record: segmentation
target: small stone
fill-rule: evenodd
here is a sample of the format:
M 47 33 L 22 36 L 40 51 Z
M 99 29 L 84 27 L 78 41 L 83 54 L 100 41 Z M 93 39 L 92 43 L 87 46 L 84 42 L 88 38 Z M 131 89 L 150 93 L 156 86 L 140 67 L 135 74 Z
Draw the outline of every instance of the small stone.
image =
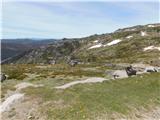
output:
M 28 116 L 28 119 L 33 119 L 33 116 L 29 115 L 31 116 Z

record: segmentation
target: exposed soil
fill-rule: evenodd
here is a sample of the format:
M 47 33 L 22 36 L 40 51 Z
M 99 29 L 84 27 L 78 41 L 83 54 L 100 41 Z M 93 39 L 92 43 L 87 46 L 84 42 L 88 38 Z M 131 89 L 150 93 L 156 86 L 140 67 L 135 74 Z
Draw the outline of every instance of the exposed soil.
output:
M 55 87 L 55 88 L 60 89 L 64 89 L 68 88 L 77 84 L 91 83 L 93 83 L 102 82 L 106 80 L 108 80 L 108 79 L 97 77 L 93 77 L 89 78 L 85 80 L 74 81 L 69 83 L 65 84 L 64 85 Z

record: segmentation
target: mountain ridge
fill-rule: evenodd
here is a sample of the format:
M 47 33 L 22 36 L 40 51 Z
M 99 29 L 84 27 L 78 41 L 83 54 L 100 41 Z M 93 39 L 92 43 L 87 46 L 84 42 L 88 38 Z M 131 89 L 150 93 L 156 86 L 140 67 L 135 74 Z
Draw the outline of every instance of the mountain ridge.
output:
M 14 57 L 9 60 L 4 62 L 5 63 L 30 63 L 39 64 L 39 63 L 48 64 L 52 62 L 50 61 L 55 61 L 58 63 L 67 63 L 67 62 L 72 60 L 77 59 L 84 62 L 106 62 L 110 61 L 115 62 L 145 62 L 155 60 L 155 56 L 159 55 L 159 51 L 157 50 L 145 51 L 143 50 L 145 47 L 152 46 L 150 45 L 159 47 L 160 43 L 160 34 L 159 36 L 160 28 L 160 24 L 158 23 L 154 23 L 156 24 L 139 25 L 131 27 L 120 29 L 117 30 L 111 33 L 102 34 L 98 35 L 97 34 L 86 37 L 80 38 L 76 38 L 68 39 L 70 38 L 65 38 L 54 43 L 47 44 L 34 49 L 30 49 L 28 52 L 22 53 L 19 58 L 19 56 Z M 120 42 L 113 44 L 115 42 L 119 40 Z M 154 51 L 154 55 L 153 56 L 153 51 Z M 156 60 L 158 60 L 157 57 Z

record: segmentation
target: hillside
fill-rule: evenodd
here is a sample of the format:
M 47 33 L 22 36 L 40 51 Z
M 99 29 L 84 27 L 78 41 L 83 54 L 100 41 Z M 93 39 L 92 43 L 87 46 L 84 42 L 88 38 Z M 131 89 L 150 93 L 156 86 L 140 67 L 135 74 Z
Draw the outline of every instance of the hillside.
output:
M 135 120 L 160 120 L 160 24 L 149 24 L 151 25 L 137 26 L 128 28 L 120 29 L 112 33 L 99 35 L 94 35 L 78 39 L 65 39 L 34 48 L 28 50 L 5 61 L 4 63 L 14 63 L 12 64 L 1 64 L 2 75 L 6 75 L 6 79 L 1 84 L 1 98 L 0 111 L 3 119 L 8 120 L 54 120 Z M 132 72 L 136 70 L 136 74 L 129 75 L 127 71 L 128 66 L 132 66 Z M 73 60 L 78 61 L 79 64 L 73 66 L 69 64 Z
M 158 56 L 160 56 L 160 33 L 159 35 L 160 29 L 160 24 L 150 24 L 146 25 L 140 25 L 122 29 L 116 30 L 115 32 L 106 34 L 97 35 L 93 35 L 91 36 L 78 39 L 67 39 L 59 40 L 59 42 L 49 44 L 42 47 L 39 47 L 24 53 L 23 53 L 19 56 L 14 57 L 6 62 L 7 63 L 42 63 L 47 64 L 51 62 L 52 61 L 56 61 L 56 63 L 68 62 L 70 60 L 78 59 L 79 61 L 86 62 L 106 63 L 107 62 L 128 62 L 126 63 L 142 62 L 147 63 L 151 61 L 157 61 L 159 60 Z M 147 47 L 151 47 L 151 49 L 147 49 Z
M 1 55 L 1 59 L 2 61 L 8 58 L 12 58 L 10 57 L 16 56 L 22 53 L 31 49 L 40 47 L 41 46 L 46 45 L 50 43 L 52 43 L 56 40 L 52 39 L 40 40 L 39 39 L 35 40 L 31 39 L 2 39 L 1 42 L 1 50 L 2 54 Z

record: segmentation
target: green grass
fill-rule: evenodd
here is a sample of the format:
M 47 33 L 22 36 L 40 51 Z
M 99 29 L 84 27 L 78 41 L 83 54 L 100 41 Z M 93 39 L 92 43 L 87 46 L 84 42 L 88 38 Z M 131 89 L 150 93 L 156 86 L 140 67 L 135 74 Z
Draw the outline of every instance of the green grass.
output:
M 102 83 L 86 84 L 79 84 L 64 90 L 58 90 L 53 87 L 57 86 L 62 85 L 69 82 L 81 79 L 85 79 L 88 77 L 92 77 L 96 76 L 103 77 L 107 77 L 104 72 L 108 68 L 103 65 L 96 63 L 98 64 L 78 65 L 75 67 L 71 67 L 65 64 L 60 64 L 49 66 L 46 68 L 38 68 L 33 65 L 6 65 L 2 66 L 2 71 L 7 73 L 14 74 L 34 73 L 40 75 L 40 76 L 24 82 L 31 82 L 35 84 L 44 84 L 44 87 L 35 88 L 31 87 L 24 89 L 23 92 L 25 92 L 27 96 L 32 98 L 36 98 L 43 104 L 40 104 L 39 108 L 43 115 L 47 116 L 47 119 L 50 120 L 56 119 L 57 120 L 79 120 L 109 119 L 113 119 L 113 114 L 117 114 L 129 116 L 133 112 L 132 108 L 141 109 L 142 107 L 148 109 L 149 107 L 160 106 L 160 73 L 156 73 L 140 75 L 137 76 L 119 80 L 106 81 Z M 13 91 L 15 90 L 14 86 L 21 81 L 17 80 L 11 79 L 2 83 L 2 92 L 1 97 L 3 98 L 9 89 Z M 17 73 L 12 71 L 16 71 L 20 73 Z
M 2 72 L 2 73 L 6 73 L 4 74 L 8 75 L 8 79 L 11 79 L 22 80 L 26 77 L 28 76 L 24 74 L 28 72 L 27 68 L 33 68 L 29 65 L 19 64 L 20 65 L 16 64 L 18 65 L 3 65 L 1 66 Z
M 43 87 L 44 88 L 29 88 L 24 91 L 29 95 L 42 99 L 43 103 L 48 102 L 50 103 L 47 105 L 41 106 L 41 109 L 44 114 L 47 115 L 48 119 L 50 120 L 54 119 L 59 120 L 83 120 L 89 119 L 93 120 L 97 118 L 107 119 L 105 118 L 111 119 L 112 117 L 111 113 L 118 113 L 126 115 L 128 115 L 132 112 L 133 112 L 132 108 L 136 108 L 139 109 L 143 107 L 147 109 L 148 107 L 153 106 L 160 105 L 160 74 L 158 73 L 155 73 L 151 74 L 147 74 L 120 80 L 111 81 L 107 81 L 102 83 L 88 84 L 80 84 L 72 87 L 65 90 L 58 90 L 54 89 L 55 84 L 54 82 L 52 87 L 52 85 Z M 48 81 L 44 81 L 42 82 L 46 82 Z
M 123 40 L 123 42 L 121 42 L 117 45 L 115 45 L 108 47 L 102 47 L 95 49 L 88 50 L 88 47 L 79 51 L 74 53 L 76 57 L 88 62 L 102 62 L 100 63 L 107 62 L 118 62 L 124 63 L 122 62 L 128 63 L 143 62 L 145 63 L 152 60 L 156 58 L 160 55 L 159 51 L 156 50 L 152 51 L 143 51 L 143 48 L 153 45 L 155 46 L 159 46 L 160 43 L 158 34 L 153 35 L 149 36 L 141 37 L 141 36 L 137 34 L 137 36 L 135 33 L 135 36 L 129 40 L 124 38 L 129 33 L 126 33 L 126 35 L 123 33 L 117 33 L 113 35 L 116 35 L 123 34 L 117 37 Z M 111 41 L 113 40 L 112 38 Z M 150 34 L 149 32 L 148 34 Z M 116 39 L 116 36 L 115 37 Z
M 61 64 L 51 65 L 45 68 L 41 68 L 35 67 L 37 66 L 33 64 L 28 65 L 24 64 L 17 64 L 13 65 L 2 65 L 2 72 L 8 75 L 10 77 L 7 79 L 13 79 L 22 80 L 28 76 L 24 73 L 28 73 L 37 74 L 41 76 L 39 77 L 45 78 L 50 77 L 54 78 L 58 76 L 72 76 L 77 77 L 75 76 L 82 77 L 94 77 L 98 76 L 100 77 L 104 77 L 106 76 L 103 70 L 99 70 L 96 68 L 98 65 L 99 64 L 95 65 L 91 64 L 92 65 L 78 65 L 74 67 L 72 67 L 66 64 Z M 98 70 L 85 70 L 84 68 L 93 68 L 93 67 Z M 102 67 L 101 65 L 100 67 Z
M 150 63 L 150 61 L 158 61 L 159 51 L 143 51 L 143 47 L 144 48 L 151 45 L 158 46 L 160 45 L 160 38 L 158 32 L 160 31 L 160 27 L 151 28 L 145 27 L 136 31 L 128 32 L 119 32 L 109 35 L 109 36 L 105 34 L 101 35 L 94 35 L 86 38 L 82 41 L 78 42 L 77 41 L 69 43 L 66 42 L 63 44 L 54 48 L 51 46 L 47 48 L 42 57 L 34 57 L 31 63 L 47 63 L 50 58 L 48 57 L 53 57 L 57 56 L 51 51 L 56 51 L 62 55 L 62 58 L 59 58 L 58 64 L 54 65 L 44 65 L 44 68 L 38 68 L 39 65 L 29 64 L 24 64 L 2 65 L 2 72 L 8 75 L 10 77 L 6 81 L 1 84 L 1 93 L 2 102 L 4 97 L 8 90 L 15 91 L 14 86 L 20 82 L 24 81 L 29 82 L 36 84 L 42 84 L 45 86 L 36 88 L 32 87 L 25 88 L 23 91 L 28 98 L 34 98 L 40 101 L 39 109 L 43 116 L 47 116 L 47 120 L 86 120 L 109 119 L 107 120 L 115 119 L 114 115 L 121 115 L 130 116 L 135 109 L 140 110 L 143 108 L 148 109 L 156 106 L 160 106 L 160 73 L 146 74 L 119 80 L 106 81 L 102 83 L 86 84 L 79 84 L 64 90 L 58 90 L 53 87 L 57 86 L 62 85 L 76 80 L 85 79 L 89 77 L 108 77 L 104 72 L 109 69 L 111 70 L 119 68 L 113 66 L 109 67 L 104 66 L 105 63 L 146 63 Z M 101 41 L 104 45 L 110 42 L 115 39 L 121 39 L 124 40 L 117 45 L 103 47 L 95 49 L 88 50 L 90 43 L 97 39 Z M 83 64 L 72 67 L 64 63 L 68 55 L 73 59 L 79 59 L 88 64 Z M 40 75 L 41 76 L 31 79 L 24 79 L 27 77 L 25 73 L 28 73 Z M 149 36 L 141 37 L 140 35 L 140 31 L 146 31 Z M 29 61 L 24 57 L 23 59 L 16 63 L 29 63 Z M 129 40 L 124 37 L 130 35 L 134 37 Z

